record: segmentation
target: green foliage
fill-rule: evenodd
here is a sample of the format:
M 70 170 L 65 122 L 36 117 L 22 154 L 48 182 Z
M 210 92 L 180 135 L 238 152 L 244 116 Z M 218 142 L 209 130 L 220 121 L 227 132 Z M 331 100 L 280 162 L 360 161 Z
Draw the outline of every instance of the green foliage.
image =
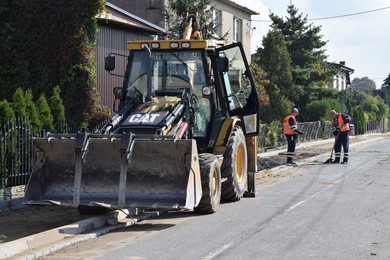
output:
M 307 105 L 306 110 L 305 117 L 306 115 L 305 121 L 328 121 L 330 120 L 329 113 L 331 110 L 339 111 L 337 112 L 341 111 L 341 107 L 340 104 L 337 99 L 319 99 L 321 100 L 316 100 L 311 102 Z
M 374 97 L 370 95 L 368 95 L 367 99 L 361 104 L 362 110 L 363 108 L 364 113 L 368 115 L 368 120 L 380 120 L 388 117 L 389 115 L 389 108 L 379 96 Z
M 287 98 L 280 94 L 280 92 L 277 87 L 273 84 L 272 83 L 268 85 L 267 84 L 266 89 L 267 94 L 269 97 L 269 104 L 260 108 L 260 119 L 262 123 L 269 123 L 275 120 L 282 121 L 286 115 L 288 115 L 292 108 L 292 104 Z
M 25 98 L 27 107 L 27 118 L 32 125 L 35 131 L 38 132 L 42 130 L 43 124 L 39 117 L 36 106 L 33 100 L 33 95 L 31 89 L 28 89 L 25 94 Z
M 22 86 L 24 90 L 31 89 L 34 97 L 39 97 L 41 93 L 52 93 L 52 89 L 57 85 L 61 87 L 65 106 L 72 104 L 73 100 L 67 98 L 73 98 L 73 94 L 66 94 L 68 88 L 59 84 L 68 78 L 69 72 L 76 63 L 90 68 L 89 72 L 76 79 L 78 81 L 86 81 L 89 85 L 84 89 L 88 94 L 82 95 L 92 99 L 96 98 L 92 94 L 96 88 L 96 83 L 88 79 L 95 75 L 94 60 L 94 45 L 97 28 L 96 17 L 103 9 L 105 4 L 105 0 L 80 1 L 76 0 L 64 1 L 56 1 L 46 0 L 36 1 L 14 0 L 0 5 L 0 47 L 2 54 L 0 61 L 0 97 L 10 100 L 17 87 Z M 67 116 L 80 115 L 91 115 L 92 106 L 83 106 L 67 111 Z M 90 116 L 80 116 L 78 120 L 86 120 Z
M 41 94 L 41 95 L 37 101 L 36 105 L 37 107 L 38 112 L 40 121 L 43 122 L 43 129 L 45 129 L 47 131 L 52 131 L 54 130 L 53 121 L 54 121 L 53 117 L 51 113 L 51 110 L 49 106 L 46 98 L 44 94 Z
M 291 100 L 295 100 L 297 96 L 296 90 L 294 90 L 292 82 L 292 73 L 291 62 L 290 58 L 285 41 L 284 36 L 280 31 L 275 29 L 268 32 L 266 36 L 263 39 L 262 43 L 265 48 L 258 48 L 257 52 L 260 57 L 259 61 L 259 65 L 266 71 L 268 80 L 277 86 L 280 90 L 281 94 L 285 96 Z
M 276 28 L 283 33 L 291 59 L 293 71 L 293 82 L 297 85 L 305 86 L 305 87 L 313 85 L 325 86 L 325 84 L 334 75 L 326 69 L 326 58 L 324 46 L 326 45 L 326 41 L 323 41 L 320 32 L 322 27 L 308 24 L 307 16 L 303 18 L 303 14 L 298 14 L 298 9 L 293 5 L 289 5 L 287 11 L 289 15 L 285 20 L 274 13 L 269 14 L 273 23 L 270 27 Z
M 96 86 L 96 78 L 94 72 L 94 68 L 87 66 L 79 64 L 72 67 L 68 72 L 66 76 L 60 83 L 62 89 L 66 90 L 63 95 L 64 95 L 64 105 L 65 105 L 67 114 L 72 116 L 71 117 L 75 122 L 84 123 L 88 122 L 93 116 L 93 111 L 96 104 L 97 95 L 96 88 L 91 88 L 91 86 Z
M 389 90 L 390 90 L 390 72 L 388 76 L 386 77 L 388 78 L 385 78 L 382 85 L 381 86 L 381 87 L 386 89 Z
M 273 120 L 275 121 L 270 122 L 270 124 L 268 126 L 268 131 L 266 141 L 266 147 L 272 147 L 276 146 L 277 140 L 280 133 L 282 133 L 282 130 L 283 126 L 281 122 L 282 121 Z
M 4 101 L 0 101 L 0 125 L 4 125 L 5 124 L 15 117 L 15 114 L 11 104 L 6 100 L 2 100 Z
M 164 11 L 164 19 L 166 24 L 167 32 L 167 39 L 182 39 L 184 30 L 184 22 L 188 11 L 197 11 L 199 16 L 201 31 L 204 39 L 211 39 L 213 34 L 215 33 L 219 24 L 215 24 L 212 18 L 212 9 L 208 7 L 210 7 L 212 0 L 168 0 L 168 4 Z
M 18 88 L 15 92 L 12 98 L 13 102 L 12 101 L 12 106 L 16 116 L 19 116 L 24 118 L 28 118 L 26 100 L 24 96 L 23 90 L 22 88 Z
M 375 97 L 370 94 L 359 90 L 350 89 L 339 92 L 340 99 L 345 104 L 346 110 L 345 112 L 350 113 L 354 112 L 356 107 L 360 107 L 365 116 L 365 120 L 378 120 L 390 117 L 389 116 L 389 108 L 385 101 L 379 96 L 375 96 Z
M 289 91 L 282 90 L 295 105 L 305 111 L 306 105 L 314 100 L 317 100 L 316 93 L 321 94 L 320 88 L 326 89 L 327 84 L 331 81 L 336 70 L 332 67 L 329 67 L 326 61 L 325 49 L 326 41 L 323 41 L 320 33 L 321 27 L 308 23 L 308 19 L 301 14 L 298 14 L 298 9 L 293 5 L 289 5 L 287 10 L 288 14 L 285 19 L 274 13 L 270 14 L 273 30 L 278 30 L 283 34 L 286 45 L 291 61 L 291 65 L 292 83 Z M 332 99 L 335 94 L 325 91 Z
M 266 92 L 265 88 L 269 83 L 269 81 L 265 79 L 267 78 L 266 73 L 258 64 L 259 64 L 259 58 L 253 58 L 251 64 L 250 63 L 250 68 L 253 79 L 256 89 L 258 96 L 259 96 L 260 106 L 265 106 L 269 105 L 269 97 L 267 93 Z
M 65 121 L 65 108 L 63 104 L 63 102 L 60 96 L 60 93 L 61 91 L 58 85 L 53 90 L 53 94 L 48 100 L 54 120 L 54 121 L 58 122 L 61 121 Z
M 362 77 L 364 78 L 354 78 L 351 83 L 351 88 L 355 89 L 356 90 L 360 90 L 368 93 L 372 93 L 376 88 L 376 86 L 375 82 L 367 77 Z
M 364 117 L 364 112 L 362 106 L 357 106 L 352 110 L 352 114 L 351 115 L 353 118 L 355 122 L 355 132 L 360 135 L 365 134 L 365 125 L 366 121 Z

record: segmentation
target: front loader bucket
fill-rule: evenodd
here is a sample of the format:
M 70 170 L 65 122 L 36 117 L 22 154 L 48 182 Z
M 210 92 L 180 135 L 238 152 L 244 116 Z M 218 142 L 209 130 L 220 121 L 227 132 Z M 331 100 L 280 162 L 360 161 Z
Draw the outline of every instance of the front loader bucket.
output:
M 180 140 L 149 138 L 129 138 L 129 135 L 116 136 L 92 135 L 88 136 L 81 135 L 69 137 L 41 138 L 33 140 L 33 146 L 36 152 L 35 165 L 26 189 L 25 204 L 53 204 L 77 207 L 78 205 L 103 206 L 113 208 L 130 208 L 134 207 L 155 208 L 180 208 L 193 209 L 199 202 L 202 196 L 200 175 L 196 142 L 192 140 Z

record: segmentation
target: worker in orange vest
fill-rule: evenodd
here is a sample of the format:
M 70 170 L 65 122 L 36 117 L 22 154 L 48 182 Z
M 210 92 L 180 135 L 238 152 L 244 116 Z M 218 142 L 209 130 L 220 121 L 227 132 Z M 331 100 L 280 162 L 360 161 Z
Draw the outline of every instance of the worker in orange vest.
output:
M 341 151 L 341 147 L 343 147 L 344 156 L 343 159 L 342 164 L 347 164 L 348 162 L 349 144 L 349 129 L 350 131 L 349 123 L 351 119 L 349 115 L 338 113 L 334 110 L 331 110 L 329 113 L 332 119 L 333 134 L 336 138 L 334 147 L 335 153 L 335 159 L 330 163 L 340 163 Z
M 292 165 L 290 166 L 296 165 L 296 163 L 292 161 L 295 154 L 295 148 L 298 136 L 303 134 L 304 133 L 299 130 L 298 130 L 296 118 L 299 114 L 299 112 L 297 108 L 293 108 L 290 114 L 291 115 L 286 116 L 284 120 L 283 129 L 284 135 L 286 136 L 287 142 L 287 160 L 286 165 Z

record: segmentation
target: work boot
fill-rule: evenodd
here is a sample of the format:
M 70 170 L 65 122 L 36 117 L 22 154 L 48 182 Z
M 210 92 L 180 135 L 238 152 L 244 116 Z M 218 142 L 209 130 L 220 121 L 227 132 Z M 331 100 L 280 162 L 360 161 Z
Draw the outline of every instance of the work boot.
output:
M 291 161 L 292 162 L 287 162 L 286 165 L 289 166 L 296 166 L 297 164 L 295 162 Z
M 348 160 L 344 159 L 341 163 L 342 164 L 348 164 Z
M 334 160 L 330 163 L 335 164 L 338 163 L 336 164 L 340 163 L 340 160 L 339 159 L 336 159 Z

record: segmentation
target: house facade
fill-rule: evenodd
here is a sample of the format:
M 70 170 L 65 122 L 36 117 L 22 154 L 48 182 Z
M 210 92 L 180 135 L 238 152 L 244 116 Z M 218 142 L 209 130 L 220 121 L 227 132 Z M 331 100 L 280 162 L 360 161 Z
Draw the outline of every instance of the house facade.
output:
M 336 67 L 338 70 L 337 74 L 333 76 L 333 81 L 331 81 L 328 85 L 329 88 L 335 89 L 338 91 L 346 90 L 350 85 L 351 84 L 350 75 L 354 73 L 354 69 L 345 66 L 345 61 L 340 61 L 340 63 L 328 63 L 332 66 Z

